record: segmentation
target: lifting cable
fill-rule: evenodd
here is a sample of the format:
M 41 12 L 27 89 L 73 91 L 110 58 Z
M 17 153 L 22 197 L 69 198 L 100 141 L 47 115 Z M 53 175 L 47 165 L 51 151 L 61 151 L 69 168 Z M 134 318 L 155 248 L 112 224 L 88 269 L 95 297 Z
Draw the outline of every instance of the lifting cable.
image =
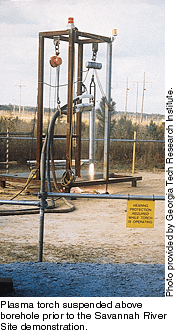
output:
M 97 82 L 99 86 L 100 91 L 102 95 L 105 99 L 107 99 L 101 84 L 98 74 L 96 69 L 95 68 L 96 79 L 97 77 Z
M 52 73 L 52 69 L 50 66 L 50 79 L 49 94 L 49 109 L 48 120 L 47 129 L 48 129 L 50 121 L 51 106 L 51 85 Z

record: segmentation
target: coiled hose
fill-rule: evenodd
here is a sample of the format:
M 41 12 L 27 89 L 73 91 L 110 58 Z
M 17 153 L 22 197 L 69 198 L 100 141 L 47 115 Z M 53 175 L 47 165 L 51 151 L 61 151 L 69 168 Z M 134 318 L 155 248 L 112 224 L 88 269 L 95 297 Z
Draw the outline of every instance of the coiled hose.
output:
M 54 160 L 53 155 L 53 139 L 54 127 L 56 119 L 61 115 L 61 109 L 65 110 L 65 106 L 63 106 L 60 110 L 60 106 L 52 117 L 49 127 L 48 132 L 45 138 L 42 149 L 42 153 L 46 152 L 46 174 L 47 180 L 48 192 L 51 192 L 51 188 L 50 169 L 50 157 L 51 159 L 51 169 L 55 188 L 59 193 L 60 191 L 57 182 L 55 172 Z M 54 200 L 52 196 L 51 198 L 51 202 L 52 206 L 45 209 L 44 213 L 66 213 L 71 212 L 75 210 L 75 206 L 70 203 L 63 197 L 61 198 L 68 207 L 68 208 L 64 209 L 56 208 Z M 7 210 L 1 210 L 0 212 L 0 216 L 6 215 L 16 215 L 33 214 L 37 214 L 41 211 L 40 210 L 39 208 L 33 208 L 29 209 Z M 28 179 L 27 183 L 20 193 L 16 194 L 18 195 L 12 198 L 14 198 L 18 196 L 22 191 L 24 191 L 31 180 L 30 178 L 30 181 Z M 40 169 L 41 175 L 44 169 L 42 167 L 43 165 L 41 161 L 41 167 Z
M 48 192 L 51 192 L 51 188 L 50 169 L 50 159 L 51 161 L 51 168 L 53 179 L 55 189 L 59 192 L 60 192 L 60 190 L 58 186 L 56 178 L 54 162 L 53 151 L 53 139 L 54 127 L 56 119 L 61 115 L 61 111 L 60 107 L 59 107 L 52 117 L 49 127 L 48 133 L 46 137 L 47 141 L 46 146 L 46 174 L 47 180 Z M 64 211 L 71 212 L 75 209 L 74 205 L 73 205 L 67 201 L 63 196 L 62 199 L 64 201 L 69 208 Z M 53 209 L 54 209 L 55 205 L 53 198 L 51 196 L 51 201 Z M 64 210 L 64 209 L 62 210 L 63 212 Z

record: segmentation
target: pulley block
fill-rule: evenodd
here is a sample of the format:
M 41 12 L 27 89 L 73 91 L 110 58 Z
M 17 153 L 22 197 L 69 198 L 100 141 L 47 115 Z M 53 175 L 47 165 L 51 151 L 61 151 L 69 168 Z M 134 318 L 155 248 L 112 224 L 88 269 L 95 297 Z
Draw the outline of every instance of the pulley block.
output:
M 54 57 L 53 55 L 50 59 L 50 64 L 52 67 L 56 67 L 62 64 L 62 58 L 56 55 Z

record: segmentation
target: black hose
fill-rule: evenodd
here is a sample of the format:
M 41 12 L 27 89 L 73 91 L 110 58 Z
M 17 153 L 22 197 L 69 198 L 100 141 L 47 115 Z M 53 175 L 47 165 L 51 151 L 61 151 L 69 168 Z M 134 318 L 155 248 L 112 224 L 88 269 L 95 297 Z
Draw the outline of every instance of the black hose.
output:
M 52 192 L 51 190 L 50 169 L 50 153 L 51 155 L 51 166 L 53 178 L 55 188 L 59 193 L 59 188 L 57 184 L 55 172 L 54 162 L 53 155 L 53 135 L 55 122 L 58 117 L 66 110 L 67 106 L 67 104 L 57 110 L 54 114 L 52 118 L 50 123 L 48 132 L 44 141 L 41 154 L 45 152 L 46 152 L 46 174 L 47 178 L 48 192 Z M 32 214 L 36 214 L 40 213 L 40 209 L 36 209 L 27 209 L 10 210 L 1 210 L 0 212 L 0 216 L 9 215 L 15 215 Z M 69 208 L 67 209 L 59 209 L 55 207 L 54 201 L 52 196 L 51 199 L 52 207 L 50 208 L 46 208 L 44 212 L 47 213 L 65 213 L 73 211 L 76 207 L 70 203 L 63 197 L 62 198 Z M 44 170 L 43 167 L 42 160 L 41 162 L 41 166 L 40 171 L 42 175 Z M 77 98 L 73 100 L 74 105 L 75 104 L 79 98 L 77 96 Z M 20 193 L 24 190 L 31 180 L 30 180 L 26 186 L 25 184 L 25 186 Z
M 38 214 L 40 213 L 40 209 L 39 208 L 37 209 L 31 209 L 11 210 L 1 210 L 0 212 L 0 216 L 4 216 L 21 215 L 34 214 Z M 75 208 L 74 206 L 68 203 L 66 199 L 64 199 L 67 203 L 65 204 L 69 205 L 67 204 L 71 205 L 71 207 L 64 209 L 56 208 L 52 209 L 54 208 L 48 209 L 50 208 L 45 209 L 44 213 L 67 213 L 72 212 Z
M 56 119 L 61 115 L 61 110 L 66 108 L 65 107 L 64 105 L 60 110 L 60 108 L 56 111 L 51 120 L 49 127 L 47 139 L 46 158 L 46 174 L 47 178 L 48 192 L 51 192 L 51 188 L 50 171 L 50 158 L 51 160 L 51 167 L 54 185 L 56 190 L 59 192 L 60 191 L 57 182 L 55 172 L 54 160 L 53 155 L 53 139 L 54 127 Z M 74 205 L 73 205 L 70 203 L 63 197 L 64 202 L 69 206 L 69 210 L 68 208 L 67 212 L 71 212 L 72 211 L 75 209 Z M 53 198 L 52 197 L 51 202 L 54 209 L 55 206 Z

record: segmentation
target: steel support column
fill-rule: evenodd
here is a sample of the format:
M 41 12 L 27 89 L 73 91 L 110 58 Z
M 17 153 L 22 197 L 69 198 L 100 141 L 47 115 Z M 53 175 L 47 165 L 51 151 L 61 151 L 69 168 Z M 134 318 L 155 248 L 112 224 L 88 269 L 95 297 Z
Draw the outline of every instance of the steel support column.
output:
M 40 159 L 42 147 L 42 143 L 43 123 L 43 87 L 44 67 L 44 37 L 40 35 L 39 36 L 39 45 L 38 64 L 38 87 L 37 106 L 37 138 L 36 157 L 36 167 L 39 167 L 40 165 Z M 38 180 L 39 178 L 39 170 L 36 174 L 37 178 Z
M 103 176 L 104 180 L 108 180 L 109 174 L 109 157 L 110 137 L 110 132 L 111 116 L 109 108 L 109 106 L 111 103 L 111 83 L 112 63 L 112 40 L 111 42 L 107 44 L 107 62 L 106 81 L 106 95 L 107 101 L 105 104 L 105 123 L 104 142 L 104 161 Z
M 70 169 L 71 167 L 71 162 L 72 142 L 72 127 L 73 107 L 73 89 L 74 69 L 74 51 L 75 33 L 75 29 L 71 29 L 70 31 L 69 40 L 69 44 L 68 63 L 68 85 L 67 104 L 67 131 L 66 150 L 66 170 Z
M 80 160 L 81 158 L 81 124 L 82 116 L 81 112 L 80 112 L 76 114 L 76 136 L 77 134 L 76 141 L 76 146 L 75 165 L 75 175 L 79 177 L 81 176 Z M 78 47 L 78 69 L 77 76 L 78 74 L 77 81 L 78 81 L 77 88 L 77 95 L 81 95 L 82 93 L 82 88 L 83 70 L 83 44 L 79 44 Z

